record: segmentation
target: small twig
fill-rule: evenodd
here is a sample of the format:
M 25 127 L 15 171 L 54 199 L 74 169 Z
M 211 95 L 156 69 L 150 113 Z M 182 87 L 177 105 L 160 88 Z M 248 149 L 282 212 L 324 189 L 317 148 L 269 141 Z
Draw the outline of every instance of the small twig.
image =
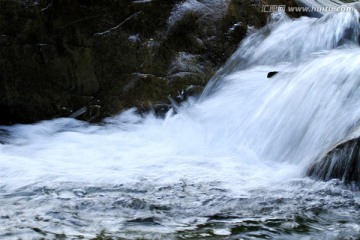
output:
M 132 19 L 139 15 L 142 11 L 138 11 L 140 12 L 135 13 L 127 18 L 122 22 L 114 27 L 107 30 L 103 32 L 93 34 L 96 36 L 97 35 L 101 35 L 109 33 L 114 30 L 115 30 L 119 28 Z
M 51 1 L 46 7 L 41 9 L 42 13 L 43 12 L 47 10 L 53 5 L 53 1 Z
M 61 29 L 65 28 L 71 25 L 76 24 L 80 22 L 86 21 L 89 20 L 100 17 L 102 15 L 95 15 L 97 16 L 93 16 L 80 19 L 69 23 L 59 28 Z

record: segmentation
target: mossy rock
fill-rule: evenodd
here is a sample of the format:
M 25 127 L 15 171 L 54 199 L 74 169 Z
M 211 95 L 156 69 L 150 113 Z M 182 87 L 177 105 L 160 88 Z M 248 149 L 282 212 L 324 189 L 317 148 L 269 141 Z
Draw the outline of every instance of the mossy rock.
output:
M 62 116 L 76 117 L 83 120 L 94 121 L 113 115 L 127 108 L 136 107 L 145 110 L 155 105 L 164 106 L 169 104 L 169 97 L 175 99 L 183 93 L 187 95 L 196 94 L 207 82 L 220 65 L 235 51 L 240 41 L 246 36 L 247 26 L 260 27 L 265 24 L 266 15 L 248 1 L 231 0 L 227 8 L 222 9 L 218 14 L 209 14 L 214 10 L 202 6 L 210 3 L 205 1 L 194 2 L 200 6 L 198 10 L 187 9 L 174 23 L 170 19 L 186 1 L 182 0 L 159 0 L 145 1 L 119 0 L 91 1 L 79 0 L 28 1 L 2 0 L 0 4 L 0 98 L 0 109 L 2 113 L 0 124 L 25 123 Z M 195 57 L 184 63 L 185 67 L 174 66 L 176 58 L 182 53 Z M 289 0 L 270 0 L 280 2 Z

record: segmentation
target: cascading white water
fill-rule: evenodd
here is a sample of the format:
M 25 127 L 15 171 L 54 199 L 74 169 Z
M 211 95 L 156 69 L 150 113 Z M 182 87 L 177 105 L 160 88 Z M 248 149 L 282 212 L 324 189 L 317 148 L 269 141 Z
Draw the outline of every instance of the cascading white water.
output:
M 301 18 L 293 21 L 278 12 L 267 27 L 249 36 L 214 78 L 199 101 L 193 99 L 183 104 L 175 115 L 170 111 L 163 120 L 150 114 L 142 118 L 130 110 L 108 120 L 102 125 L 90 125 L 71 119 L 57 119 L 36 124 L 5 127 L 0 148 L 0 207 L 0 237 L 29 239 L 35 236 L 52 236 L 59 234 L 90 237 L 104 229 L 114 235 L 128 238 L 158 236 L 178 237 L 175 232 L 206 228 L 208 232 L 200 230 L 189 237 L 206 237 L 210 230 L 215 235 L 228 235 L 237 231 L 235 226 L 258 220 L 257 234 L 271 235 L 292 230 L 301 235 L 297 227 L 309 228 L 308 232 L 324 237 L 358 236 L 359 221 L 354 216 L 359 216 L 360 196 L 337 185 L 337 182 L 323 183 L 304 178 L 305 169 L 317 156 L 342 139 L 360 122 L 360 49 L 356 43 L 359 32 L 358 12 L 329 14 L 321 19 Z M 337 226 L 340 232 L 328 230 L 320 234 L 316 229 L 322 229 L 321 223 L 345 213 L 349 214 L 343 226 Z M 300 214 L 303 219 L 316 219 L 320 223 L 313 229 L 299 220 Z M 275 219 L 281 223 L 271 231 L 267 224 Z M 267 78 L 268 71 L 280 71 L 273 78 Z M 318 217 L 315 211 L 326 211 L 326 217 Z M 221 215 L 233 220 L 215 221 Z
M 232 72 L 258 65 L 266 65 L 275 66 L 282 62 L 300 63 L 308 58 L 314 53 L 324 50 L 330 50 L 342 45 L 351 44 L 357 41 L 359 34 L 358 17 L 356 12 L 349 13 L 345 12 L 340 12 L 336 14 L 329 14 L 320 19 L 304 17 L 297 21 L 293 21 L 280 11 L 271 15 L 270 22 L 266 27 L 246 38 L 238 49 L 221 69 L 215 75 L 205 90 L 203 95 L 207 96 L 217 85 L 227 75 Z

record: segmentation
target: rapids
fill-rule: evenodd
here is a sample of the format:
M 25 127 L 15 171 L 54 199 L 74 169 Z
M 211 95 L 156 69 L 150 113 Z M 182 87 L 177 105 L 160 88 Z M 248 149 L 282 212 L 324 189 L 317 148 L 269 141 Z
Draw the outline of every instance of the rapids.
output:
M 282 13 L 274 13 L 267 26 L 249 35 L 234 54 L 212 79 L 200 98 L 193 98 L 167 113 L 164 119 L 149 113 L 143 117 L 131 109 L 96 125 L 65 118 L 45 121 L 30 125 L 0 126 L 0 239 L 30 239 L 91 238 L 103 231 L 105 235 L 130 239 L 142 238 L 147 239 L 218 239 L 222 238 L 239 239 L 273 238 L 290 239 L 341 239 L 345 237 L 360 238 L 360 194 L 338 181 L 322 182 L 304 177 L 307 168 L 314 159 L 342 139 L 360 124 L 360 49 L 358 45 L 359 25 L 359 15 L 356 11 L 326 15 L 320 19 L 308 18 L 290 19 Z M 279 71 L 273 78 L 266 78 L 269 71 Z

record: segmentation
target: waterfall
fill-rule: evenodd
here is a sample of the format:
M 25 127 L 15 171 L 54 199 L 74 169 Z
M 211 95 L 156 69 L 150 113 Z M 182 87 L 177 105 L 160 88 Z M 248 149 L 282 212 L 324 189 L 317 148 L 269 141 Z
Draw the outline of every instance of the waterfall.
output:
M 266 27 L 251 34 L 240 44 L 239 48 L 213 78 L 200 99 L 191 99 L 180 106 L 176 114 L 170 110 L 163 120 L 150 113 L 145 116 L 138 116 L 133 108 L 97 125 L 92 125 L 72 119 L 57 119 L 34 124 L 3 127 L 0 142 L 0 205 L 8 208 L 2 214 L 14 219 L 16 211 L 23 219 L 45 219 L 30 223 L 46 232 L 57 232 L 57 226 L 65 233 L 79 233 L 101 231 L 103 227 L 121 235 L 129 229 L 134 232 L 143 230 L 126 226 L 132 218 L 150 219 L 165 218 L 150 221 L 159 225 L 155 232 L 172 232 L 202 223 L 205 216 L 214 215 L 232 210 L 239 216 L 252 216 L 260 213 L 256 203 L 265 198 L 284 205 L 293 216 L 308 205 L 318 203 L 317 191 L 337 192 L 336 183 L 321 183 L 305 178 L 307 167 L 330 147 L 345 138 L 360 123 L 360 49 L 357 42 L 359 33 L 359 13 L 355 11 L 327 15 L 320 19 L 306 18 L 290 19 L 282 13 L 274 13 Z M 0 231 L 5 233 L 11 229 L 15 237 L 26 236 L 28 227 L 13 220 L 9 220 L 0 226 Z M 291 201 L 303 195 L 313 200 L 296 204 L 290 209 Z M 266 216 L 292 222 L 278 211 L 274 210 Z M 102 211 L 109 211 L 107 217 L 111 220 L 88 221 L 83 219 L 104 216 Z M 339 190 L 337 201 L 347 204 L 344 190 Z M 279 73 L 268 79 L 267 74 L 273 70 Z M 39 218 L 32 209 L 38 209 L 41 213 Z M 56 227 L 46 225 L 46 219 Z M 59 223 L 59 219 L 66 219 L 64 224 Z
M 210 83 L 207 87 L 203 95 L 207 96 L 224 77 L 230 73 L 254 66 L 259 65 L 269 65 L 274 66 L 283 62 L 300 63 L 310 57 L 312 53 L 333 49 L 339 46 L 353 43 L 357 41 L 359 33 L 358 18 L 358 12 L 340 12 L 336 14 L 329 14 L 320 19 L 303 17 L 299 19 L 295 20 L 289 18 L 282 12 L 275 12 L 270 17 L 268 25 L 259 31 L 249 36 L 243 41 L 238 49 L 221 69 L 215 75 Z

